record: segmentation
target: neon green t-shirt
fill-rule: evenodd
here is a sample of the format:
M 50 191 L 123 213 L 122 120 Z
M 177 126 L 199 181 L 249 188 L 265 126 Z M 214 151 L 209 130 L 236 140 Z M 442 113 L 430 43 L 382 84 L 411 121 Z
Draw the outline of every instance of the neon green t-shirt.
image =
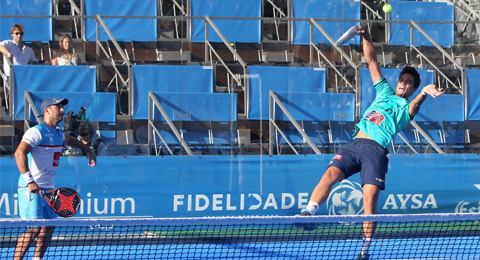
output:
M 383 76 L 375 85 L 376 91 L 376 96 L 372 104 L 368 107 L 360 121 L 360 122 L 355 125 L 355 130 L 354 137 L 358 133 L 359 129 L 385 148 L 389 145 L 394 135 L 401 131 L 415 117 L 410 117 L 409 112 L 409 107 L 410 103 L 407 99 L 395 96 L 395 92 Z

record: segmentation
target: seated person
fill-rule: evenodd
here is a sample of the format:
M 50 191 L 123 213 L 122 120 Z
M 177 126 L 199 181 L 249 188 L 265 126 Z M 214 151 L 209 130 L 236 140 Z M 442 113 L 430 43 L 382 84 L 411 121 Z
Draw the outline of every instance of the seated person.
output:
M 19 24 L 14 24 L 11 28 L 10 33 L 11 31 L 12 40 L 5 40 L 0 43 L 0 51 L 3 55 L 3 68 L 6 76 L 10 76 L 10 68 L 7 63 L 6 59 L 10 59 L 13 65 L 24 65 L 34 63 L 34 64 L 38 63 L 33 51 L 30 47 L 26 46 L 22 41 L 25 30 L 23 26 Z
M 93 151 L 95 155 L 100 156 L 104 156 L 106 152 L 104 141 L 99 136 L 95 134 L 91 127 L 89 123 L 80 122 L 79 126 L 76 131 L 78 134 L 77 139 L 89 147 Z M 66 147 L 64 153 L 65 156 L 87 156 L 83 150 L 71 147 Z
M 62 35 L 59 41 L 59 43 L 61 51 L 55 55 L 55 56 L 52 60 L 52 65 L 64 65 L 68 66 L 77 65 L 81 63 L 79 56 L 74 53 L 73 52 L 73 43 L 71 37 L 68 35 Z

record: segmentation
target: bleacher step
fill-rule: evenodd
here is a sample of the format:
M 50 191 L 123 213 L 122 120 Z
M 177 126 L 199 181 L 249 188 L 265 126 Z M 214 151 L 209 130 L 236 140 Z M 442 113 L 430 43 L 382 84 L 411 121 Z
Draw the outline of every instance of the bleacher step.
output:
M 0 125 L 0 136 L 15 136 L 15 127 L 11 125 Z

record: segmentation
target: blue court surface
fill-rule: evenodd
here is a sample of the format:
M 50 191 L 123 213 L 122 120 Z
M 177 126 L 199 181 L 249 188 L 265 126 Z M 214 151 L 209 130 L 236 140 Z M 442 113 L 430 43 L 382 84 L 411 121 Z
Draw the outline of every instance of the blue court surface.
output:
M 60 246 L 61 241 L 66 238 L 55 237 L 57 246 L 49 247 L 44 259 L 248 259 L 355 259 L 362 245 L 362 240 L 351 240 L 312 241 L 297 237 L 291 238 L 275 238 L 276 242 L 261 242 L 260 238 L 255 238 L 253 242 L 247 242 L 248 238 L 244 238 L 245 242 L 225 243 L 218 238 L 209 243 L 207 237 L 205 243 L 191 243 L 183 241 L 179 237 L 177 243 L 173 241 L 169 244 L 150 244 L 144 245 L 128 238 L 105 241 L 102 246 Z M 448 237 L 393 239 L 378 239 L 373 242 L 370 248 L 371 259 L 480 259 L 480 236 L 470 237 Z M 14 252 L 13 248 L 1 248 L 0 259 L 12 259 Z M 31 248 L 25 259 L 30 259 L 33 255 L 33 249 Z M 86 243 L 96 244 L 95 238 L 90 241 L 82 239 Z M 290 241 L 298 239 L 302 241 Z

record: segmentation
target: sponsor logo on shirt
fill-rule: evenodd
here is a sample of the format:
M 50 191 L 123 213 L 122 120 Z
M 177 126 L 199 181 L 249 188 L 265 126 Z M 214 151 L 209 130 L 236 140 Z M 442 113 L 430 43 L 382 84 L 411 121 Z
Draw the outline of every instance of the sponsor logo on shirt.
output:
M 61 152 L 54 152 L 53 162 L 53 166 L 57 167 L 58 165 L 59 167 L 59 162 L 61 154 Z
M 368 120 L 372 122 L 377 125 L 380 125 L 383 121 L 385 118 L 386 117 L 382 114 L 374 110 L 371 111 L 364 117 Z

